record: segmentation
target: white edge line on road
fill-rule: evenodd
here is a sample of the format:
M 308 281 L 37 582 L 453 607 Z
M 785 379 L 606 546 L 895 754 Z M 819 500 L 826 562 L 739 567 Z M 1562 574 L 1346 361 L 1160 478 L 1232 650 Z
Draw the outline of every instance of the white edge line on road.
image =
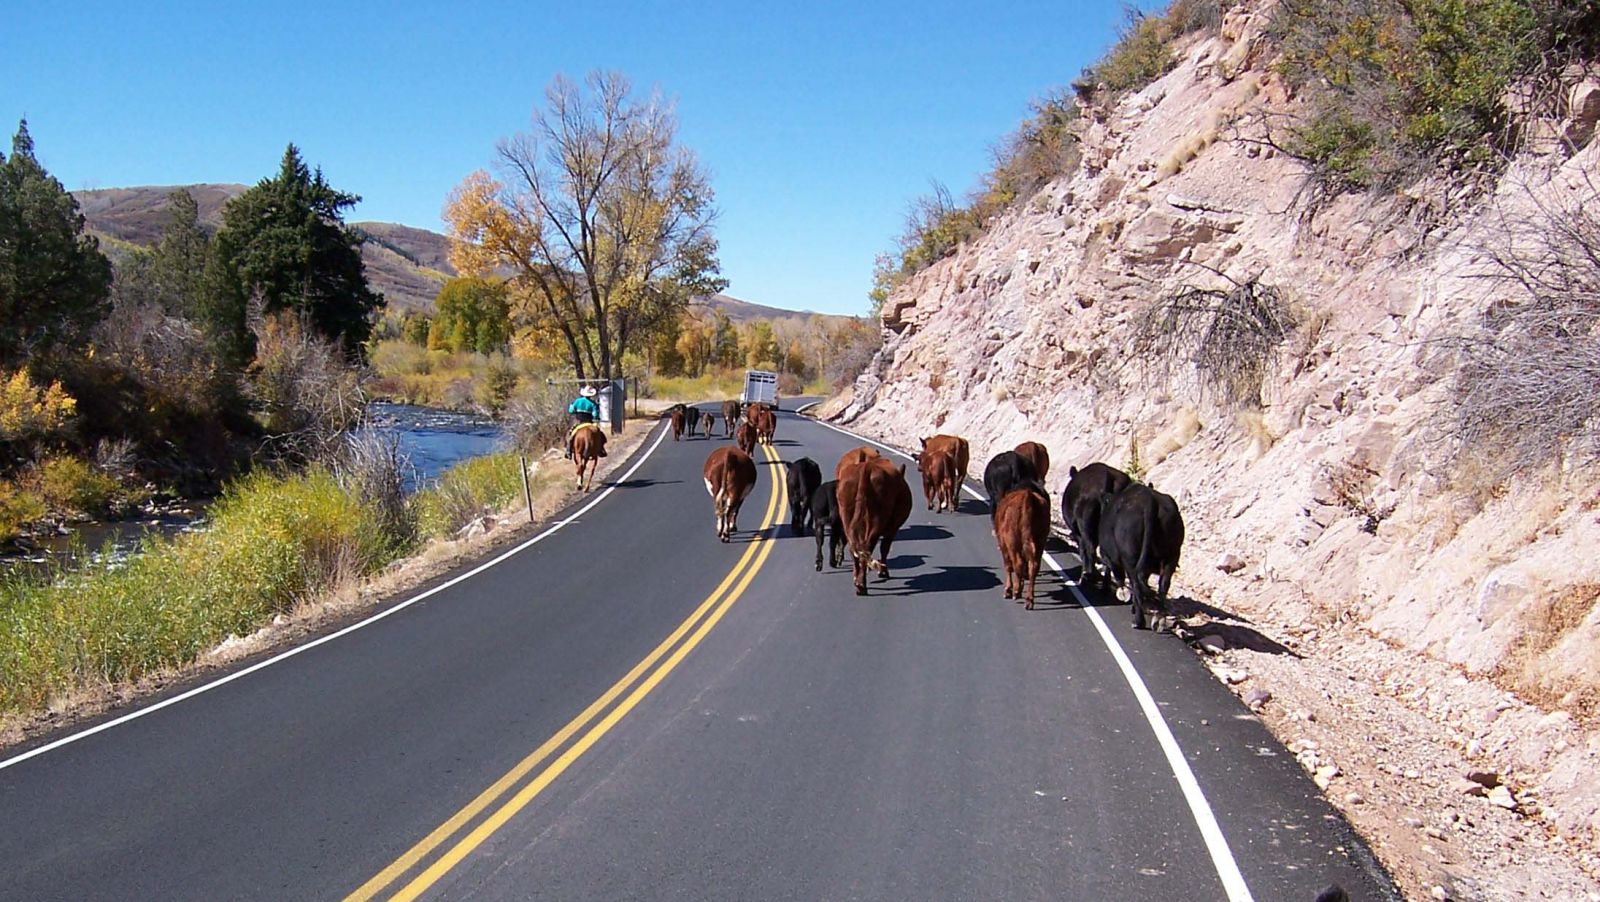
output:
M 1171 730 L 1143 679 L 1107 624 L 1077 586 L 1069 581 L 1068 585 L 1122 672 L 1156 738 L 1183 793 L 1230 902 L 1253 902 L 1253 898 L 1212 810 Z M 818 424 L 907 458 L 911 456 L 893 447 L 819 420 Z M 1065 571 L 1052 555 L 1045 553 L 1044 560 L 1066 581 Z M 969 485 L 962 487 L 973 498 L 982 501 L 988 500 Z
M 460 583 L 516 555 L 577 520 L 611 494 L 620 482 L 625 482 L 649 459 L 668 434 L 664 428 L 657 439 L 632 467 L 597 496 L 571 515 L 553 524 L 537 535 L 493 558 L 449 580 L 335 632 L 290 649 L 245 668 L 156 703 L 54 741 L 0 762 L 2 770 L 53 750 L 158 711 L 209 691 L 377 622 L 414 604 Z

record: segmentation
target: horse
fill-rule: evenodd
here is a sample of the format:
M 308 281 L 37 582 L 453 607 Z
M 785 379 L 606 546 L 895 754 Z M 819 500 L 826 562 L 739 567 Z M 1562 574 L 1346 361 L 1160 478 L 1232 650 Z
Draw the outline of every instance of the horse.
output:
M 577 486 L 580 491 L 589 491 L 592 487 L 593 476 L 599 459 L 606 456 L 606 435 L 598 424 L 589 423 L 580 425 L 572 438 L 573 455 L 577 468 Z M 588 467 L 587 483 L 585 479 L 585 466 Z

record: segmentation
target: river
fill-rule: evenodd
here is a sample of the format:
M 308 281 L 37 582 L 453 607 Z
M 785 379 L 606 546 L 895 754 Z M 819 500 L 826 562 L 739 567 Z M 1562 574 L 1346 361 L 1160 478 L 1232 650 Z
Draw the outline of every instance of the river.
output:
M 459 462 L 497 450 L 506 436 L 497 422 L 477 415 L 376 401 L 367 407 L 371 427 L 396 436 L 402 453 L 411 461 L 404 489 L 410 494 Z M 0 553 L 0 572 L 74 566 L 84 552 L 96 557 L 109 545 L 113 560 L 133 552 L 148 533 L 171 536 L 204 527 L 205 500 L 186 500 L 124 520 L 73 524 L 67 534 L 32 538 L 27 548 Z

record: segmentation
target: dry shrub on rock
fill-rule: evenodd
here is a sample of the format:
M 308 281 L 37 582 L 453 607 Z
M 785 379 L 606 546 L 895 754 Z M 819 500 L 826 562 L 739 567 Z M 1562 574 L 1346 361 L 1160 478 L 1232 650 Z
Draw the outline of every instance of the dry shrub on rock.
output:
M 1585 176 L 1574 190 L 1529 187 L 1498 207 L 1494 242 L 1481 249 L 1491 266 L 1484 275 L 1498 295 L 1469 333 L 1444 339 L 1443 344 L 1455 354 L 1453 430 L 1463 456 L 1495 480 L 1561 460 L 1593 462 L 1600 450 L 1596 427 L 1600 409 L 1600 224 L 1600 189 Z
M 1186 285 L 1142 310 L 1135 322 L 1133 340 L 1136 358 L 1170 378 L 1173 366 L 1183 362 L 1193 364 L 1205 385 L 1217 391 L 1227 403 L 1240 406 L 1259 405 L 1261 388 L 1276 350 L 1297 326 L 1297 320 L 1280 288 L 1261 283 L 1259 274 L 1241 282 L 1230 279 L 1231 285 L 1228 289 L 1207 289 Z

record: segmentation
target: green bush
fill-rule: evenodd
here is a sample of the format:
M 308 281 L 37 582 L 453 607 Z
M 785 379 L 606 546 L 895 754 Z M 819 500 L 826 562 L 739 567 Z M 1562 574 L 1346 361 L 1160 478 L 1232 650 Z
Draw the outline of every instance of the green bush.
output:
M 1118 33 L 1118 40 L 1101 59 L 1086 68 L 1074 86 L 1079 95 L 1088 98 L 1104 93 L 1116 95 L 1140 90 L 1173 69 L 1178 61 L 1170 45 L 1175 39 L 1194 32 L 1216 28 L 1220 24 L 1225 5 L 1221 0 L 1174 0 L 1163 13 L 1149 15 L 1133 5 L 1125 7 L 1125 20 Z
M 1178 62 L 1168 43 L 1178 34 L 1165 16 L 1146 14 L 1134 7 L 1129 7 L 1118 40 L 1100 60 L 1088 67 L 1075 85 L 1081 94 L 1089 97 L 1102 91 L 1117 94 L 1140 90 L 1175 67 Z
M 515 364 L 506 354 L 495 354 L 489 358 L 474 387 L 474 398 L 479 407 L 497 418 L 503 413 L 518 385 L 519 374 Z
M 8 542 L 18 537 L 25 526 L 44 519 L 48 513 L 45 503 L 34 492 L 24 489 L 9 481 L 0 480 L 0 543 Z
M 109 510 L 119 491 L 120 485 L 117 480 L 96 470 L 86 462 L 78 458 L 61 456 L 48 458 L 39 465 L 33 475 L 38 494 L 46 506 L 53 510 L 91 516 L 104 514 Z
M 522 475 L 520 457 L 514 452 L 503 452 L 466 460 L 444 473 L 434 485 L 418 493 L 415 499 L 419 529 L 426 537 L 449 537 L 480 515 L 503 508 L 516 499 L 522 490 Z
M 1515 146 L 1515 115 L 1504 102 L 1512 84 L 1550 81 L 1562 60 L 1594 50 L 1600 23 L 1592 4 L 1543 0 L 1283 0 L 1275 13 L 1271 29 L 1283 46 L 1281 70 L 1307 101 L 1309 113 L 1289 138 L 1288 149 L 1306 161 L 1317 179 L 1331 188 L 1395 188 L 1442 165 L 1461 170 L 1495 164 Z

